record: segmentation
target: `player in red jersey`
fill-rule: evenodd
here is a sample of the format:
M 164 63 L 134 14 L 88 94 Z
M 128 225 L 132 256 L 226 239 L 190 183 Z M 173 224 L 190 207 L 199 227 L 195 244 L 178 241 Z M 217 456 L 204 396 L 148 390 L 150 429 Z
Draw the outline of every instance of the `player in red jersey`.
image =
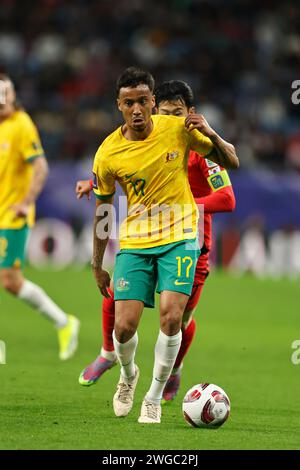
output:
M 182 343 L 171 374 L 163 392 L 163 400 L 168 401 L 173 400 L 179 389 L 183 360 L 189 349 L 195 335 L 196 323 L 193 314 L 199 301 L 204 285 L 209 273 L 209 255 L 212 243 L 212 214 L 218 212 L 229 212 L 235 209 L 235 198 L 228 174 L 223 168 L 211 161 L 202 157 L 195 152 L 191 150 L 188 163 L 188 172 L 191 189 L 197 204 L 204 204 L 204 232 L 203 243 L 197 265 L 192 292 L 184 312 L 182 327 Z M 80 373 L 79 382 L 83 385 L 88 386 L 94 384 L 104 372 L 116 364 L 112 335 L 114 324 L 114 299 L 113 292 L 109 290 L 111 297 L 103 299 L 102 310 L 102 325 L 103 345 L 99 356 Z M 172 80 L 164 83 L 156 89 L 155 93 L 157 110 L 159 114 L 168 114 L 178 116 L 185 116 L 195 113 L 193 93 L 190 87 L 183 81 Z M 92 181 L 79 181 L 76 188 L 77 195 L 80 199 L 85 193 L 89 196 L 92 186 Z

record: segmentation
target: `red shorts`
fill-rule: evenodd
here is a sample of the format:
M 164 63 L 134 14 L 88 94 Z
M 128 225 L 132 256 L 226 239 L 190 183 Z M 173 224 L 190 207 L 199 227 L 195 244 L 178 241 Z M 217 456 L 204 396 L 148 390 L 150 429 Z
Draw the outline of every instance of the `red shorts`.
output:
M 209 274 L 209 258 L 207 253 L 199 257 L 196 269 L 195 275 L 194 282 L 191 295 L 186 306 L 186 310 L 193 310 L 197 305 L 200 299 L 201 294 L 204 286 L 205 281 Z

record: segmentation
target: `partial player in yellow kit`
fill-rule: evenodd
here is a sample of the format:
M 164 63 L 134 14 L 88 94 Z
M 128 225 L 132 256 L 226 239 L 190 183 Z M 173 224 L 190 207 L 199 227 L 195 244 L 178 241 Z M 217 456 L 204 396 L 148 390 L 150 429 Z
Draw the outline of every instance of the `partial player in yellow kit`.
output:
M 138 342 L 137 329 L 144 306 L 153 308 L 155 288 L 160 295 L 160 330 L 155 348 L 155 358 L 152 383 L 142 403 L 139 423 L 160 423 L 162 392 L 169 377 L 181 344 L 181 330 L 182 316 L 192 288 L 197 260 L 200 253 L 197 236 L 197 209 L 189 185 L 187 169 L 189 150 L 193 150 L 227 168 L 237 168 L 238 162 L 234 147 L 222 139 L 208 124 L 203 116 L 189 115 L 185 118 L 170 116 L 152 116 L 152 110 L 155 105 L 154 80 L 150 73 L 131 67 L 120 76 L 117 83 L 117 102 L 125 123 L 109 136 L 100 147 L 95 157 L 93 169 L 95 176 L 95 194 L 98 199 L 94 223 L 94 247 L 92 264 L 97 284 L 102 294 L 107 297 L 110 280 L 109 273 L 102 268 L 103 258 L 110 230 L 103 231 L 105 214 L 110 214 L 116 180 L 121 185 L 128 201 L 128 215 L 120 230 L 120 251 L 116 257 L 114 279 L 115 319 L 113 337 L 114 349 L 121 367 L 121 374 L 113 402 L 115 415 L 119 417 L 128 415 L 133 405 L 134 394 L 140 372 L 134 360 Z
M 40 287 L 24 278 L 22 270 L 25 256 L 25 250 L 30 228 L 34 225 L 35 217 L 35 202 L 45 183 L 48 172 L 48 166 L 36 127 L 27 113 L 16 105 L 16 96 L 13 83 L 8 76 L 0 73 L 0 226 L 0 284 L 10 293 L 39 311 L 54 322 L 58 330 L 59 348 L 59 358 L 65 360 L 72 356 L 77 346 L 77 339 L 79 328 L 79 320 L 72 315 L 68 315 L 58 307 Z

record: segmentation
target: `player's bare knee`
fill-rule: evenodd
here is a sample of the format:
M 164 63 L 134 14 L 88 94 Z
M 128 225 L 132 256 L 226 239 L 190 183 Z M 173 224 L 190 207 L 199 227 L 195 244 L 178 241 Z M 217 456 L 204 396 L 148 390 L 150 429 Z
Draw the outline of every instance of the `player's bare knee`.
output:
M 117 340 L 122 343 L 129 341 L 129 339 L 131 339 L 135 333 L 137 328 L 136 324 L 131 319 L 121 318 L 120 318 L 115 320 L 115 322 L 114 329 Z
M 20 280 L 17 277 L 10 273 L 1 273 L 0 278 L 1 285 L 5 290 L 11 294 L 16 296 L 19 293 L 21 286 Z
M 161 325 L 162 331 L 167 332 L 166 334 L 172 335 L 177 333 L 180 330 L 182 321 L 182 313 L 180 309 L 174 309 L 176 310 L 164 311 L 166 312 L 161 312 Z
M 164 307 L 160 309 L 160 318 L 164 318 L 168 321 L 175 321 L 182 322 L 183 310 L 179 305 L 170 304 L 172 305 L 167 305 Z

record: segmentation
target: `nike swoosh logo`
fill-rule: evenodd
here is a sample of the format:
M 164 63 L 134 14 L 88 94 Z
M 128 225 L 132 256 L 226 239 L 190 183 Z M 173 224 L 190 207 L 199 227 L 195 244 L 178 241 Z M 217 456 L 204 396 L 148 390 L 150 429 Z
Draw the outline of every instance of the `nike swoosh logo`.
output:
M 179 286 L 180 285 L 187 285 L 191 283 L 187 282 L 181 282 L 177 280 L 174 282 L 174 284 Z

